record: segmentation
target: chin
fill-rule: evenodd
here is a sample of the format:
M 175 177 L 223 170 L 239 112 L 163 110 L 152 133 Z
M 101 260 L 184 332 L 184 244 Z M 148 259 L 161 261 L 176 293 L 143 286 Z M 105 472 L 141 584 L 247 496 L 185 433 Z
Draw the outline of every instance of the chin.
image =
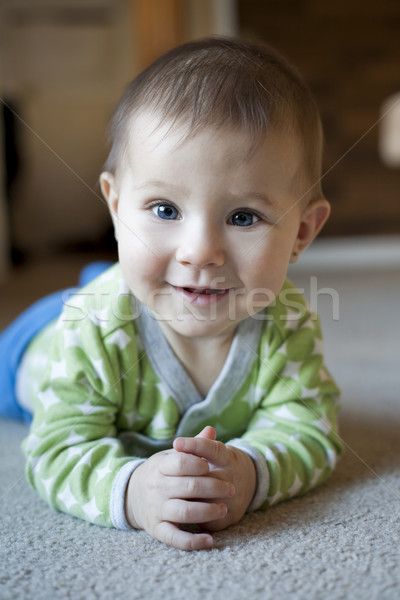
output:
M 218 323 L 218 321 L 209 321 L 191 320 L 184 318 L 182 320 L 171 322 L 165 321 L 166 325 L 168 326 L 178 334 L 188 338 L 200 338 L 215 337 L 226 333 L 231 329 L 236 329 L 237 323 L 233 321 L 226 323 Z

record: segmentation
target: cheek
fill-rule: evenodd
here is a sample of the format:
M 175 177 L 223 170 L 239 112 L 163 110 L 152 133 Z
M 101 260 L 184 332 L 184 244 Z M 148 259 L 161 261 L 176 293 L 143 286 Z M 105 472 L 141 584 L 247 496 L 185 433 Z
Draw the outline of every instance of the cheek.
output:
M 269 253 L 268 256 L 262 255 L 248 264 L 247 274 L 242 276 L 242 280 L 246 289 L 246 293 L 242 300 L 246 303 L 246 310 L 248 314 L 254 314 L 264 309 L 271 304 L 279 293 L 285 281 L 287 272 L 287 262 L 283 260 L 281 255 Z
M 164 257 L 160 252 L 139 235 L 136 235 L 129 230 L 119 236 L 118 245 L 119 260 L 125 277 L 128 282 L 133 282 L 148 281 L 152 279 L 157 278 L 161 275 L 164 268 Z
M 121 219 L 119 236 L 119 243 L 126 255 L 135 254 L 147 262 L 152 260 L 161 259 L 167 253 L 171 253 L 168 247 L 171 241 L 166 230 L 159 226 L 155 226 L 150 220 L 148 216 L 139 211 L 132 212 L 126 211 L 121 211 Z
M 276 266 L 263 264 L 265 265 L 260 265 L 260 271 L 254 275 L 251 282 L 250 288 L 252 296 L 259 301 L 263 301 L 264 298 L 267 305 L 274 299 L 281 289 L 286 277 L 286 268 L 277 268 Z
M 277 293 L 280 289 L 286 277 L 290 256 L 290 251 L 286 244 L 270 243 L 263 247 L 256 248 L 246 256 L 246 260 L 242 262 L 240 269 L 243 279 L 252 289 L 259 288 L 267 288 Z

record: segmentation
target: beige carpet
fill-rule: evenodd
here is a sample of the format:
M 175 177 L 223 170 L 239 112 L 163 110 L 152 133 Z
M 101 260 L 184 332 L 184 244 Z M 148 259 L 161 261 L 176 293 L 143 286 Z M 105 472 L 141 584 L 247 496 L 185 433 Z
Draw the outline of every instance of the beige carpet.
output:
M 306 599 L 397 600 L 400 596 L 400 277 L 398 267 L 335 271 L 333 266 L 322 276 L 315 269 L 308 271 L 307 262 L 292 272 L 292 279 L 309 294 L 311 272 L 316 275 L 318 290 L 329 287 L 337 291 L 339 302 L 339 320 L 332 319 L 332 295 L 326 292 L 318 294 L 318 309 L 322 317 L 327 349 L 327 361 L 343 390 L 343 409 L 341 419 L 341 434 L 347 449 L 333 476 L 326 484 L 304 497 L 244 518 L 240 524 L 215 535 L 215 548 L 210 551 L 187 553 L 162 546 L 143 532 L 124 532 L 103 529 L 51 511 L 26 484 L 20 444 L 27 432 L 24 424 L 0 420 L 0 490 L 1 504 L 0 599 L 123 599 L 201 600 L 225 598 L 231 600 Z M 16 309 L 7 303 L 12 300 L 11 287 L 6 296 L 2 296 L 2 322 Z M 41 276 L 51 277 L 54 263 L 42 268 Z M 68 272 L 66 279 L 75 277 L 76 263 Z M 61 281 L 62 277 L 53 273 L 53 281 Z

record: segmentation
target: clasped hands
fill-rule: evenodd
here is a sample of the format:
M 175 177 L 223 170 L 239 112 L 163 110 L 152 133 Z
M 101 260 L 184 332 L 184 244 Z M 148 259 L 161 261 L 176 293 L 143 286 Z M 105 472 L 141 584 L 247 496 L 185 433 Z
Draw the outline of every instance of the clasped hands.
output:
M 207 532 L 193 533 L 180 529 L 179 525 L 197 524 L 209 531 L 217 531 L 237 522 L 242 518 L 253 497 L 256 484 L 256 474 L 253 461 L 245 452 L 216 440 L 216 433 L 213 427 L 207 425 L 197 437 L 182 437 L 175 439 L 172 449 L 156 453 L 150 457 L 133 472 L 128 485 L 125 504 L 125 508 L 128 521 L 133 527 L 145 530 L 154 538 L 168 545 L 185 550 L 209 549 L 213 543 L 213 537 Z

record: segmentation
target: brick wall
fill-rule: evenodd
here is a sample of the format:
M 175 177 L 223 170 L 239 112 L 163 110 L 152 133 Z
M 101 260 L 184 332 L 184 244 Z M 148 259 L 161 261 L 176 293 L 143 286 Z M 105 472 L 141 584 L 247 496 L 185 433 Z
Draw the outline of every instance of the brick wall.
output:
M 298 67 L 314 92 L 323 118 L 326 141 L 324 171 L 330 170 L 323 179 L 324 192 L 332 203 L 332 216 L 324 230 L 323 235 L 340 235 L 382 233 L 400 233 L 400 168 L 389 168 L 383 164 L 378 154 L 379 118 L 382 104 L 389 95 L 400 91 L 400 2 L 396 0 L 366 0 L 362 1 L 333 0 L 238 0 L 241 35 L 260 38 L 272 44 Z

